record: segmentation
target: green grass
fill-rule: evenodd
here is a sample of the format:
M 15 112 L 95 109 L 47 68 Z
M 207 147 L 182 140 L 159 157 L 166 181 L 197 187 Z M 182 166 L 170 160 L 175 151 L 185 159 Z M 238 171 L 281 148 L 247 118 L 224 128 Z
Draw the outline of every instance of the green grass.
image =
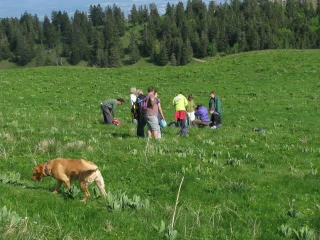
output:
M 252 52 L 210 59 L 205 63 L 194 62 L 186 67 L 156 67 L 137 63 L 136 68 L 106 69 L 75 67 L 54 67 L 0 70 L 0 177 L 10 173 L 21 173 L 20 182 L 6 184 L 0 180 L 0 210 L 5 206 L 23 219 L 19 223 L 10 225 L 7 220 L 10 215 L 0 218 L 0 236 L 6 239 L 164 239 L 166 231 L 159 231 L 162 220 L 167 228 L 171 223 L 180 182 L 184 175 L 174 226 L 178 239 L 283 239 L 286 233 L 280 229 L 282 225 L 299 232 L 306 225 L 318 240 L 320 228 L 319 141 L 320 132 L 319 107 L 320 84 L 319 80 L 320 50 Z M 208 105 L 210 91 L 215 90 L 224 103 L 223 128 L 217 131 L 190 128 L 190 136 L 176 137 L 177 129 L 168 127 L 161 142 L 135 138 L 135 126 L 130 123 L 129 106 L 129 91 L 132 86 L 145 90 L 150 84 L 159 90 L 162 107 L 168 123 L 173 119 L 174 110 L 171 103 L 174 96 L 182 90 L 185 94 L 193 93 L 197 104 Z M 83 197 L 82 191 L 74 199 L 63 193 L 51 195 L 56 180 L 46 178 L 40 183 L 31 182 L 34 159 L 38 164 L 57 157 L 84 158 L 97 163 L 104 177 L 108 193 L 124 192 L 131 200 L 134 194 L 150 201 L 150 207 L 146 209 L 135 209 L 111 210 L 104 198 L 95 198 L 93 186 L 89 189 L 92 197 L 85 203 L 79 202 Z M 103 125 L 100 104 L 104 99 L 122 97 L 126 100 L 124 105 L 118 107 L 118 118 L 124 125 L 120 127 Z M 265 129 L 263 134 L 251 131 L 255 127 Z M 289 239 L 296 239 L 293 230 Z

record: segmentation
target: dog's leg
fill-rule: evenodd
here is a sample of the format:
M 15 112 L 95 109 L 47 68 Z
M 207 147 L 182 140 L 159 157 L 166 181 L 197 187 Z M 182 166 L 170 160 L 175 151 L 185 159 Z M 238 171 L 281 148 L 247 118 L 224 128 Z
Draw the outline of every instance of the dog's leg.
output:
M 51 193 L 55 194 L 59 192 L 58 191 L 60 188 L 63 182 L 64 181 L 58 180 L 57 184 L 56 185 L 55 190 Z
M 85 195 L 84 199 L 80 200 L 83 202 L 85 202 L 90 196 L 87 186 L 87 182 L 85 181 L 81 181 L 80 184 L 81 187 L 85 194 Z
M 105 198 L 107 197 L 107 194 L 105 190 L 104 180 L 102 176 L 100 171 L 98 169 L 97 171 L 97 176 L 95 180 L 95 183 L 98 187 L 102 193 Z
M 68 189 L 72 188 L 71 187 L 71 184 L 69 179 L 64 181 L 63 181 L 65 185 L 67 188 Z

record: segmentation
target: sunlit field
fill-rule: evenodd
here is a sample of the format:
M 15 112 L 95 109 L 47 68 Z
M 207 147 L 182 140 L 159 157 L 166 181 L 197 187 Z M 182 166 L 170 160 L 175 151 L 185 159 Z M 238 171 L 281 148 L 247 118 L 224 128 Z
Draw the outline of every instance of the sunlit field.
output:
M 52 67 L 0 70 L 0 239 L 269 239 L 320 239 L 320 179 L 319 174 L 320 141 L 319 99 L 320 95 L 320 50 L 289 50 L 253 52 L 214 58 L 204 63 L 196 63 L 183 67 L 172 67 L 140 66 L 116 69 L 105 69 L 78 67 Z M 215 130 L 189 127 L 189 136 L 177 136 L 178 128 L 167 127 L 160 141 L 136 138 L 136 126 L 131 123 L 129 104 L 129 91 L 132 86 L 145 90 L 151 85 L 157 88 L 167 122 L 173 121 L 174 111 L 171 100 L 181 91 L 186 95 L 193 92 L 196 103 L 208 107 L 210 91 L 214 90 L 223 102 L 223 129 Z M 48 177 L 40 183 L 31 181 L 32 171 L 35 163 L 42 163 L 58 157 L 89 160 L 99 166 L 105 181 L 108 198 L 104 199 L 94 184 L 90 188 L 91 198 L 85 203 L 80 202 L 84 195 L 77 181 L 70 190 L 62 188 L 59 194 L 51 194 L 57 181 Z M 126 102 L 117 108 L 117 116 L 123 126 L 104 125 L 99 103 L 105 99 L 123 97 Z M 252 131 L 253 127 L 263 129 L 263 133 Z

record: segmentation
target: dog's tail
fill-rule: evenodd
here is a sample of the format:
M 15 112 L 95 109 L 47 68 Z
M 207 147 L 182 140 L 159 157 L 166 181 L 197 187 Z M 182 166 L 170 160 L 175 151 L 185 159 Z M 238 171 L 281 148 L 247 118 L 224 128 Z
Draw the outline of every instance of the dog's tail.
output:
M 107 197 L 107 194 L 105 190 L 104 180 L 102 175 L 99 169 L 96 169 L 95 172 L 96 172 L 96 176 L 95 180 L 94 180 L 96 184 L 102 193 L 105 198 Z
M 85 166 L 85 169 L 94 171 L 98 170 L 98 166 L 93 163 L 92 162 L 81 159 L 80 158 L 81 163 Z

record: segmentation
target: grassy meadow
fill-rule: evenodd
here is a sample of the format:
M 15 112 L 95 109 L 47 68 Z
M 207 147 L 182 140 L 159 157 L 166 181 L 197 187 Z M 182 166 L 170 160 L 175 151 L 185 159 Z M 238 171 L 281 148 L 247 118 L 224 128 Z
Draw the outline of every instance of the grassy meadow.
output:
M 320 50 L 286 50 L 253 52 L 213 58 L 204 63 L 195 62 L 185 67 L 172 67 L 140 66 L 117 69 L 104 69 L 77 67 L 49 67 L 0 70 L 0 239 L 223 239 L 320 239 L 320 162 L 320 122 L 319 118 L 320 76 Z M 157 88 L 167 122 L 173 121 L 172 99 L 180 91 L 194 94 L 196 103 L 208 106 L 210 90 L 215 90 L 223 105 L 223 128 L 218 130 L 189 128 L 189 136 L 177 136 L 178 129 L 166 127 L 164 137 L 159 141 L 135 138 L 136 126 L 131 123 L 129 111 L 129 91 L 132 86 L 145 90 L 151 85 Z M 89 160 L 98 165 L 104 177 L 109 198 L 104 200 L 94 186 L 90 187 L 91 198 L 85 203 L 80 202 L 84 195 L 76 181 L 70 192 L 62 188 L 58 195 L 51 194 L 57 181 L 48 177 L 41 183 L 31 181 L 32 170 L 35 162 L 42 163 L 58 157 Z M 104 126 L 99 102 L 105 99 L 123 97 L 126 104 L 118 107 L 117 116 L 124 126 Z M 253 128 L 263 129 L 265 133 L 253 132 Z M 178 192 L 179 200 L 175 209 Z

